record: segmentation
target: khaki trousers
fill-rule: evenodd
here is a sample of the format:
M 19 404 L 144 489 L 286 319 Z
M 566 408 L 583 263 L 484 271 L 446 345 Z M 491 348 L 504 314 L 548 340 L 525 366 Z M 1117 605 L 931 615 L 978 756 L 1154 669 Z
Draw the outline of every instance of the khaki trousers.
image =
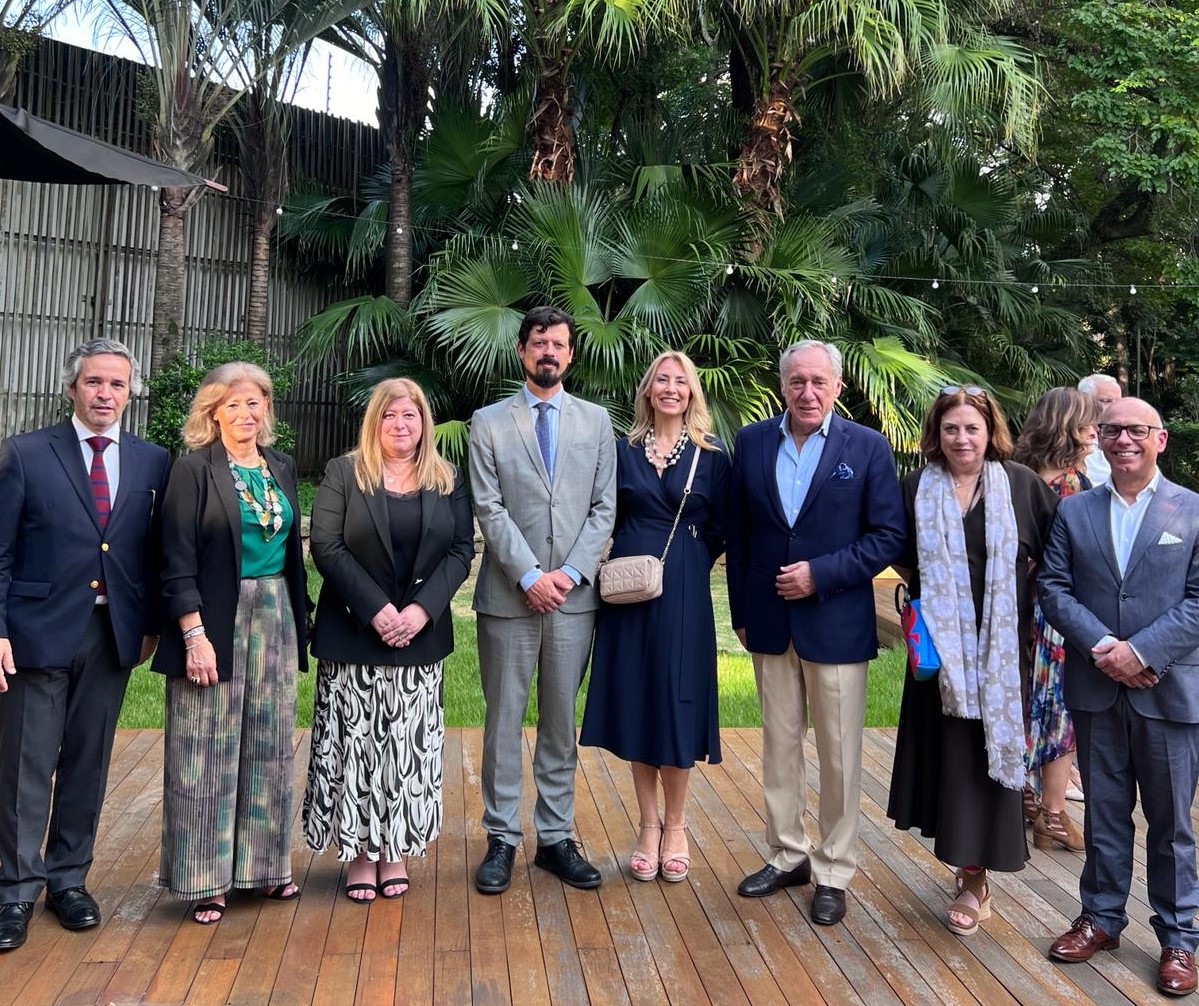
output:
M 763 787 L 766 815 L 766 837 L 771 850 L 770 864 L 783 871 L 793 870 L 806 858 L 810 860 L 815 883 L 845 890 L 856 872 L 861 774 L 861 753 L 865 711 L 867 663 L 821 664 L 800 660 L 790 645 L 784 654 L 752 654 L 763 720 Z M 819 843 L 813 841 L 803 820 L 806 808 L 806 769 L 804 751 L 810 705 L 820 767 Z

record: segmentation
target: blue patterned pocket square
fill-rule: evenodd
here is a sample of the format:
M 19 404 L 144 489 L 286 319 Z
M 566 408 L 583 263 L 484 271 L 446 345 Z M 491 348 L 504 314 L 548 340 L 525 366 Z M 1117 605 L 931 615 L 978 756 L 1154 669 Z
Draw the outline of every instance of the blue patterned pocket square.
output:
M 849 480 L 854 478 L 854 470 L 845 462 L 840 462 L 835 469 L 832 477 L 841 480 Z

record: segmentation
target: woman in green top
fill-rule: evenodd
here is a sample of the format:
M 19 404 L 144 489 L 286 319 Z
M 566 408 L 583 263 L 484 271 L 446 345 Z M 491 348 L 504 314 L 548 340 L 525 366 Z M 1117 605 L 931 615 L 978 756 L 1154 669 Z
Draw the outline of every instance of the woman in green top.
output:
M 226 893 L 233 888 L 257 889 L 274 900 L 289 900 L 300 894 L 291 877 L 290 834 L 296 670 L 306 670 L 305 637 L 308 602 L 299 528 L 294 460 L 269 448 L 274 420 L 271 379 L 260 367 L 230 362 L 205 375 L 183 430 L 190 453 L 174 464 L 162 509 L 164 628 L 153 669 L 167 675 L 162 847 L 159 882 L 178 897 L 196 901 L 192 916 L 200 924 L 216 923 L 226 908 Z

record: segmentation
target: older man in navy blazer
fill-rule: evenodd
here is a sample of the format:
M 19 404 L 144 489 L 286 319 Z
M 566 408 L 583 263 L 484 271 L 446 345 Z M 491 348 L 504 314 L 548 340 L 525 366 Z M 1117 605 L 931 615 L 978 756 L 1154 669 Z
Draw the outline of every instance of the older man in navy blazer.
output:
M 74 406 L 71 418 L 57 425 L 14 437 L 0 448 L 0 950 L 10 950 L 24 943 L 34 901 L 45 888 L 47 905 L 66 929 L 84 929 L 100 922 L 100 908 L 85 887 L 105 786 L 114 731 L 131 668 L 152 653 L 157 631 L 152 613 L 158 598 L 156 519 L 170 464 L 168 452 L 120 430 L 120 417 L 138 380 L 137 363 L 123 344 L 100 338 L 72 351 L 62 373 L 65 393 Z
M 789 347 L 779 360 L 785 414 L 741 429 L 734 453 L 726 566 L 733 628 L 752 655 L 763 717 L 763 785 L 771 859 L 762 869 L 746 877 L 737 890 L 744 896 L 762 896 L 816 879 L 811 918 L 820 925 L 836 924 L 845 914 L 845 891 L 856 870 L 862 744 L 868 663 L 878 650 L 872 578 L 899 556 L 905 532 L 904 510 L 891 447 L 881 434 L 834 414 L 833 407 L 842 387 L 842 354 L 833 345 L 809 340 Z M 805 740 L 809 702 L 820 762 L 820 839 L 816 842 L 805 828 Z
M 1061 501 L 1038 576 L 1045 617 L 1065 638 L 1064 692 L 1077 735 L 1079 761 L 1086 795 L 1084 830 L 1086 859 L 1080 878 L 1081 915 L 1050 947 L 1050 957 L 1067 962 L 1086 961 L 1098 951 L 1116 949 L 1127 920 L 1125 907 L 1131 884 L 1135 832 L 1132 814 L 1139 792 L 1146 823 L 1146 877 L 1152 924 L 1161 945 L 1157 982 L 1159 991 L 1180 996 L 1196 990 L 1195 950 L 1199 945 L 1199 885 L 1191 811 L 1199 775 L 1199 495 L 1165 480 L 1156 465 L 1168 437 L 1158 413 L 1144 401 L 1128 397 L 1109 404 L 1098 427 L 1099 440 L 1112 470 L 1109 484 Z

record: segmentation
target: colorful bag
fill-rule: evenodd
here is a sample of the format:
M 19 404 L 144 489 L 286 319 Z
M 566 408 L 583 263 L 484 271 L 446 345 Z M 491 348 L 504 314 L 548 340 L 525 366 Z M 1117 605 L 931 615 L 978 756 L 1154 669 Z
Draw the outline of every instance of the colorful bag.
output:
M 896 608 L 898 612 L 908 651 L 908 668 L 913 678 L 918 681 L 924 681 L 935 677 L 940 668 L 940 659 L 920 610 L 920 599 L 911 597 L 906 585 L 900 582 L 896 589 Z

